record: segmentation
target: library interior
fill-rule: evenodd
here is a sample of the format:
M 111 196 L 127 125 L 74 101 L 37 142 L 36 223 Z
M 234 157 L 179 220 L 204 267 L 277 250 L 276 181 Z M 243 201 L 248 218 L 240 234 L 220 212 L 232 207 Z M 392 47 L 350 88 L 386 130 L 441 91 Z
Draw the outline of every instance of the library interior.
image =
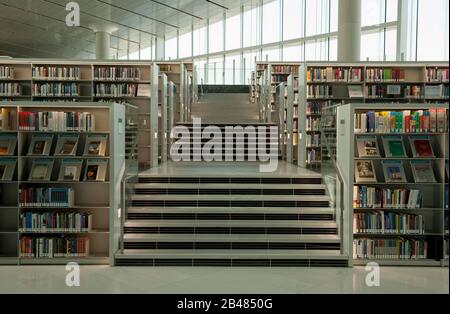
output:
M 449 0 L 0 0 L 0 294 L 18 293 L 279 294 L 327 293 L 360 294 L 384 293 L 395 294 L 449 293 Z M 72 282 L 66 278 L 72 270 L 77 272 Z

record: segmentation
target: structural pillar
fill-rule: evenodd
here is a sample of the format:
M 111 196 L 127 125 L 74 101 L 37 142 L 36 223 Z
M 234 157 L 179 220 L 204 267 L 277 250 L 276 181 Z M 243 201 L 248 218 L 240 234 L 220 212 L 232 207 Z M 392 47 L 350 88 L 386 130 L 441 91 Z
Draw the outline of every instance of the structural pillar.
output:
M 165 58 L 165 41 L 164 37 L 157 37 L 155 40 L 155 60 L 160 61 L 164 60 Z
M 339 0 L 338 19 L 338 62 L 356 62 L 360 61 L 361 39 L 361 0 Z
M 96 59 L 102 60 L 106 60 L 111 59 L 110 46 L 111 37 L 110 33 L 109 33 L 105 31 L 98 31 L 94 34 L 96 34 Z

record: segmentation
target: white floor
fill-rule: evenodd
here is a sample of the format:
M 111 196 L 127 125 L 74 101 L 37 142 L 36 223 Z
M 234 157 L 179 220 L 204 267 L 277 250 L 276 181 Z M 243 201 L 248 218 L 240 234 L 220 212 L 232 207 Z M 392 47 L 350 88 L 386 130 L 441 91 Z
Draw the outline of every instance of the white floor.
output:
M 220 294 L 233 293 L 247 293 L 251 294 L 264 293 L 274 294 L 283 293 L 440 293 L 449 293 L 449 269 L 437 267 L 382 267 L 380 274 L 380 287 L 369 287 L 364 283 L 367 273 L 364 267 L 344 268 L 212 268 L 167 267 L 119 267 L 97 266 L 81 266 L 80 281 L 80 287 L 68 287 L 65 282 L 66 274 L 65 266 L 1 266 L 0 271 L 0 293 L 164 293 L 177 294 L 190 293 L 194 294 L 207 293 Z

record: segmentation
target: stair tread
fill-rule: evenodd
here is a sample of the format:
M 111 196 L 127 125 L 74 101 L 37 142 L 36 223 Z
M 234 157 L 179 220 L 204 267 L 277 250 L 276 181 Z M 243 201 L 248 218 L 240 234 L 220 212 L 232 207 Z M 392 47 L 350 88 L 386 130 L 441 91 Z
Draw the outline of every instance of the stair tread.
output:
M 300 242 L 323 243 L 339 243 L 340 240 L 338 235 L 322 235 L 324 234 L 315 235 L 308 234 L 306 235 L 299 234 L 293 235 L 278 235 L 254 234 L 250 235 L 242 234 L 244 235 L 228 234 L 149 234 L 140 234 L 126 233 L 124 237 L 125 242 L 146 242 L 150 241 L 167 242 L 211 242 L 211 243 L 223 241 L 228 242 L 291 242 L 295 243 Z
M 219 200 L 230 201 L 330 201 L 330 197 L 327 195 L 258 195 L 256 199 L 250 199 L 256 195 L 252 195 L 208 195 L 188 195 L 180 194 L 162 195 L 158 194 L 154 195 L 135 195 L 137 194 L 131 196 L 131 200 L 168 200 L 172 201 L 177 200 L 190 200 L 213 201 Z
M 262 259 L 267 258 L 290 259 L 306 259 L 310 258 L 319 259 L 340 259 L 344 260 L 348 259 L 348 255 L 341 254 L 340 250 L 238 250 L 234 249 L 230 250 L 226 249 L 220 250 L 214 249 L 216 250 L 204 249 L 206 250 L 190 249 L 126 249 L 122 252 L 124 253 L 118 252 L 114 255 L 118 258 L 190 258 L 194 259 L 199 258 L 208 258 L 235 259 L 239 258 L 244 259 Z
M 308 207 L 304 208 L 276 207 L 130 207 L 127 213 L 224 213 L 228 214 L 232 213 L 269 214 L 307 214 L 311 213 L 330 214 L 334 213 L 334 209 L 329 207 Z
M 127 220 L 125 223 L 125 227 L 291 227 L 314 228 L 336 228 L 337 224 L 333 221 L 315 221 L 287 220 Z
M 200 189 L 198 188 L 207 189 L 278 189 L 282 190 L 284 189 L 288 190 L 295 189 L 325 189 L 327 185 L 323 184 L 258 184 L 252 183 L 246 184 L 224 183 L 137 183 L 133 186 L 138 189 L 151 188 L 162 188 L 185 189 Z

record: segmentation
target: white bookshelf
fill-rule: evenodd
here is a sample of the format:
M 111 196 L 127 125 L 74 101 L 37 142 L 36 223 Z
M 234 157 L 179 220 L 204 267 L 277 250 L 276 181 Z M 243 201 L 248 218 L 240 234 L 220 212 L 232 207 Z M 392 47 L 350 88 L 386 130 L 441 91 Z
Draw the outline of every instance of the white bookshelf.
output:
M 364 264 L 370 261 L 376 261 L 383 265 L 441 265 L 443 261 L 443 241 L 445 237 L 444 222 L 444 216 L 446 211 L 444 207 L 445 190 L 445 160 L 448 156 L 448 123 L 445 133 L 434 133 L 430 135 L 432 146 L 436 157 L 428 159 L 413 157 L 408 146 L 408 138 L 422 133 L 389 133 L 389 135 L 402 137 L 408 157 L 403 158 L 405 173 L 407 182 L 403 183 L 398 182 L 394 183 L 385 182 L 383 172 L 380 164 L 382 160 L 399 160 L 395 157 L 386 157 L 382 144 L 381 138 L 387 134 L 381 133 L 355 133 L 354 117 L 355 113 L 364 113 L 370 111 L 381 111 L 426 110 L 432 108 L 445 108 L 448 122 L 448 104 L 443 103 L 439 104 L 410 103 L 391 105 L 383 103 L 356 103 L 343 105 L 337 109 L 337 163 L 344 177 L 344 207 L 348 210 L 344 218 L 344 223 L 341 227 L 345 236 L 348 240 L 344 241 L 344 251 L 353 257 L 353 240 L 362 238 L 375 239 L 396 239 L 401 237 L 405 239 L 417 239 L 426 241 L 428 246 L 428 258 L 404 259 L 387 258 L 383 259 L 360 259 L 350 260 L 351 264 Z M 423 205 L 418 208 L 386 208 L 385 211 L 401 214 L 410 214 L 421 215 L 425 223 L 425 229 L 423 233 L 400 234 L 358 233 L 353 228 L 353 219 L 354 213 L 365 213 L 378 212 L 382 209 L 364 208 L 354 207 L 354 186 L 360 186 L 399 189 L 415 189 L 423 192 Z M 432 162 L 436 183 L 414 183 L 414 178 L 409 165 L 410 161 L 415 159 L 428 160 Z M 359 136 L 368 136 L 373 136 L 377 138 L 381 157 L 368 157 L 360 158 L 357 153 L 356 140 Z M 362 159 L 373 161 L 377 182 L 358 183 L 355 179 L 355 162 Z

